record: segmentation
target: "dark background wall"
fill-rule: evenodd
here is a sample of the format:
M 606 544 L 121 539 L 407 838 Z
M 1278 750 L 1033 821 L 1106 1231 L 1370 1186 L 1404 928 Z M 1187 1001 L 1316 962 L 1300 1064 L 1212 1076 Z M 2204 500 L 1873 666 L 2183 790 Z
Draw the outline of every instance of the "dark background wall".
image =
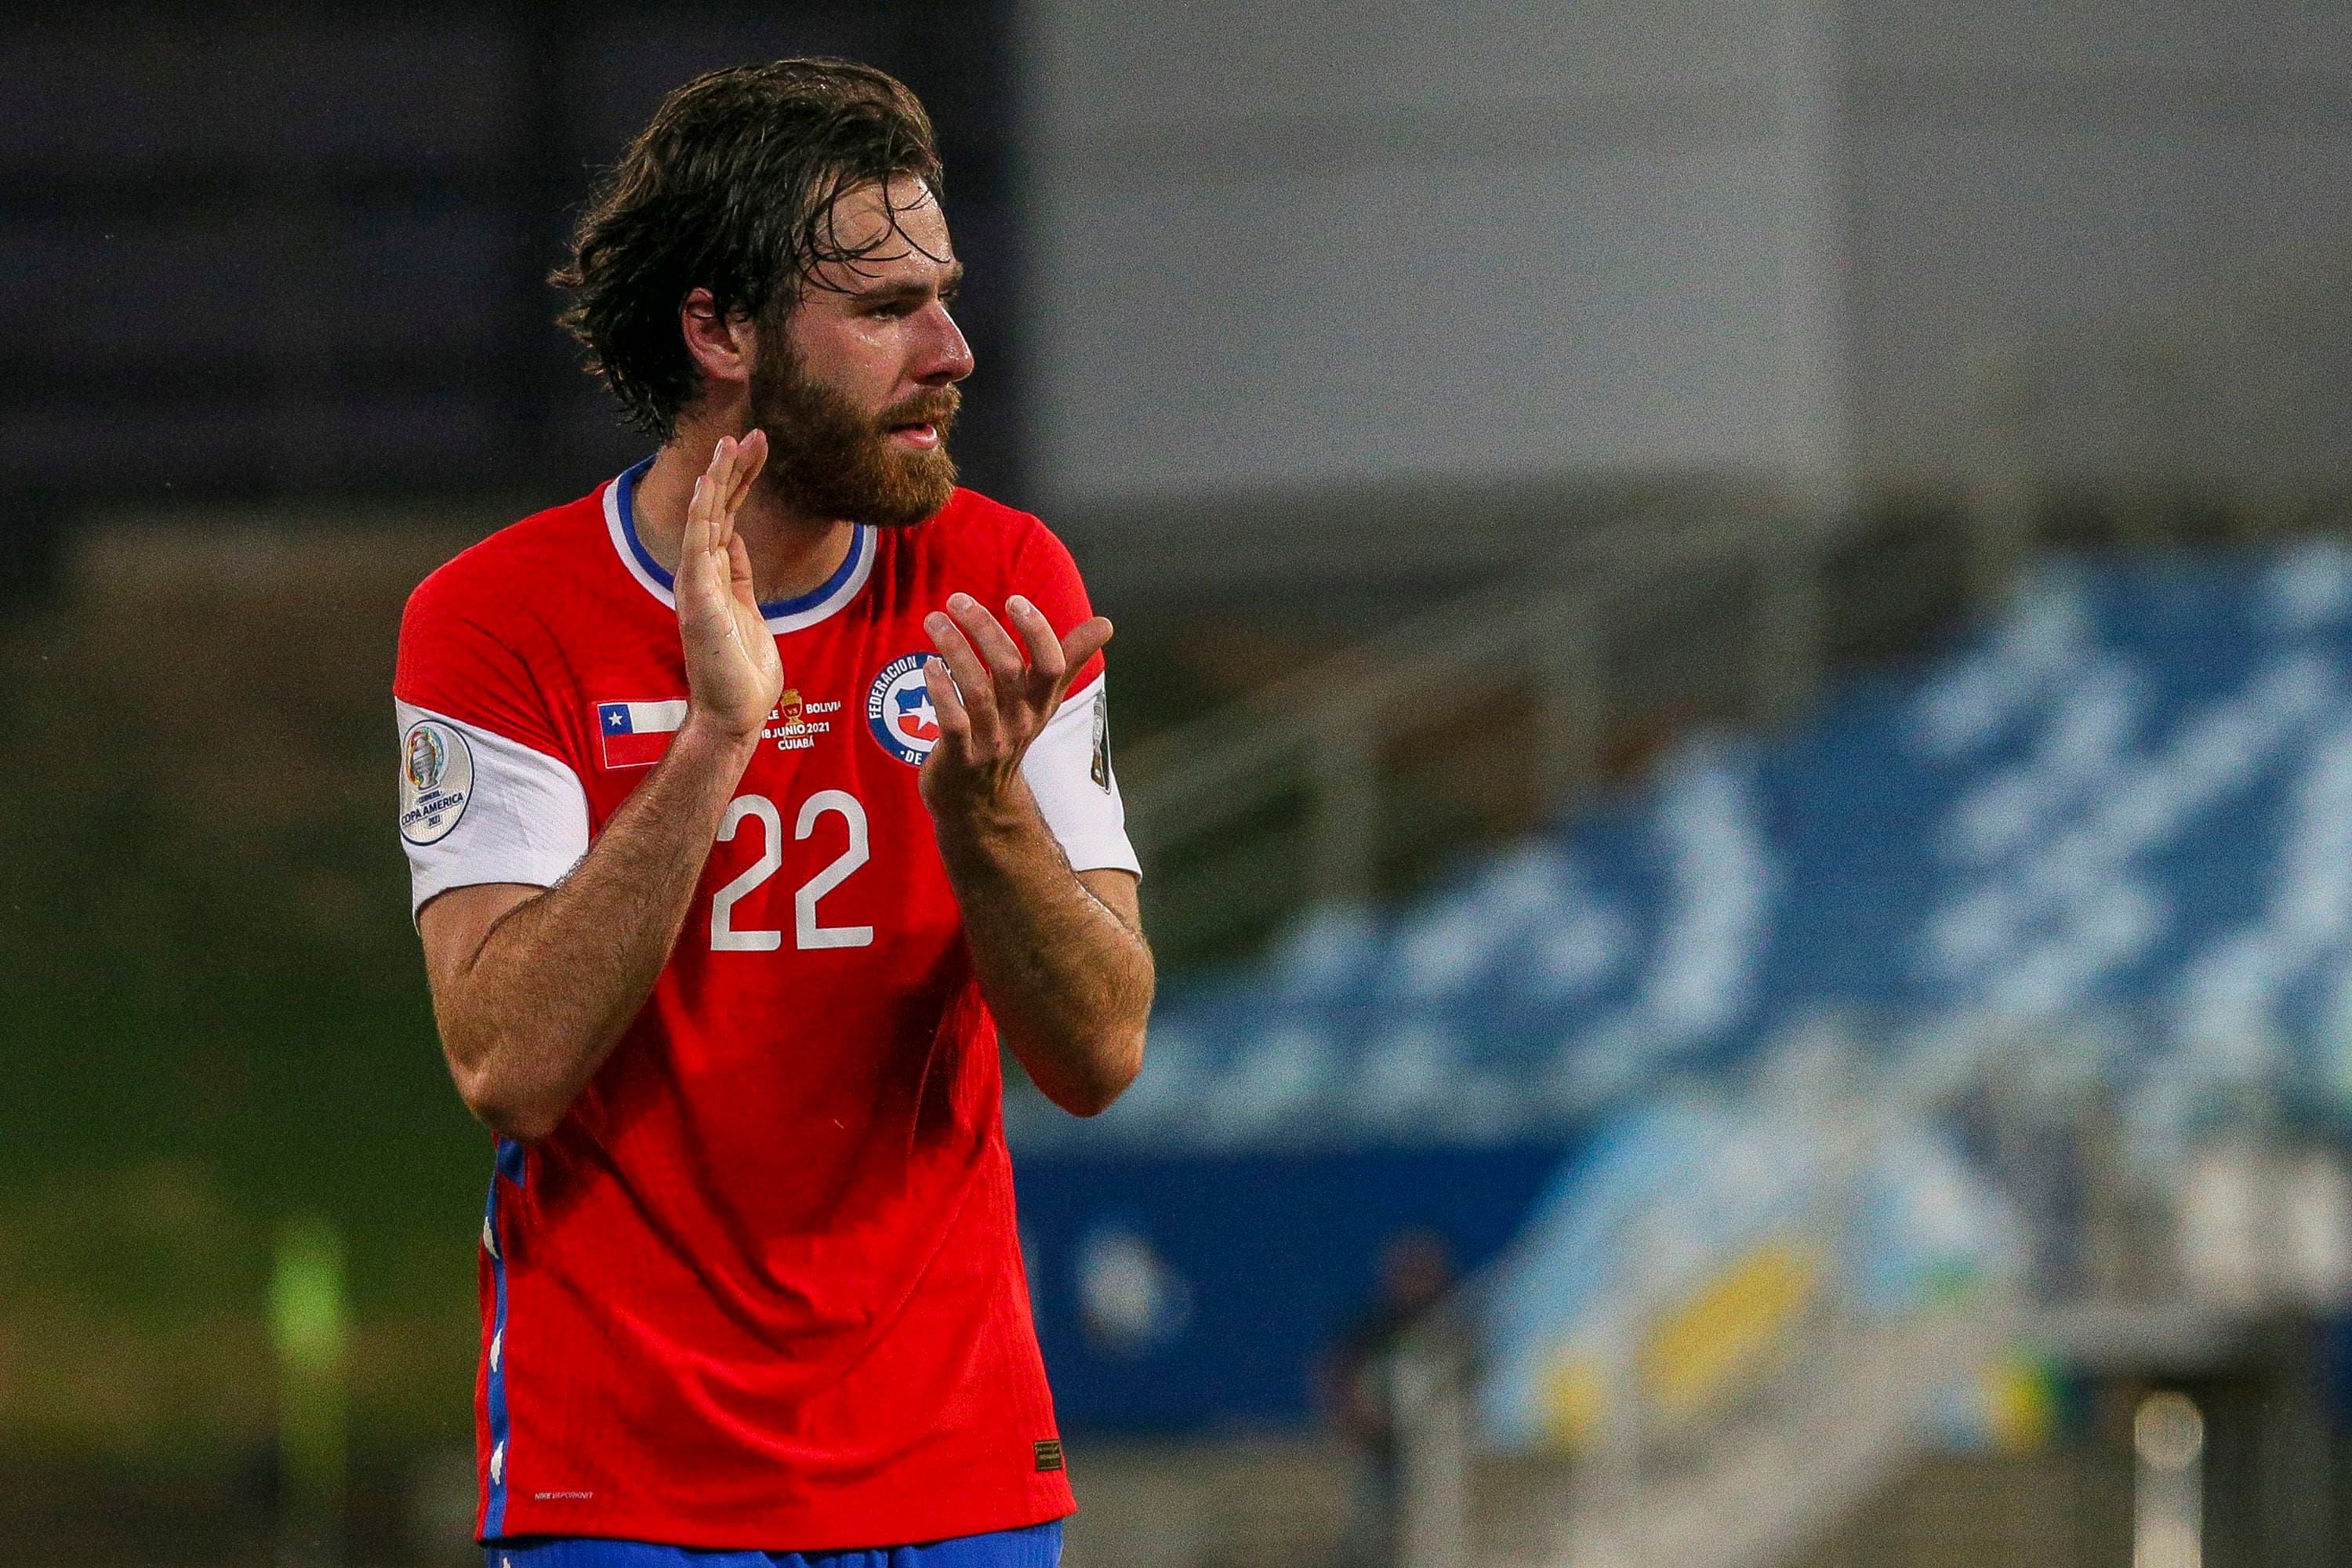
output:
M 928 103 L 944 142 L 954 237 L 971 270 L 961 313 L 982 363 L 958 449 L 973 481 L 1001 490 L 1015 484 L 1019 354 L 1011 334 L 1019 262 L 1009 180 L 1013 66 L 1005 42 L 1008 0 L 788 3 L 728 5 L 79 6 L 0 14 L 0 492 L 35 490 L 52 500 L 270 499 L 509 492 L 543 504 L 578 493 L 640 453 L 551 321 L 557 298 L 544 282 L 591 184 L 668 89 L 714 66 L 812 52 L 857 57 L 900 74 Z

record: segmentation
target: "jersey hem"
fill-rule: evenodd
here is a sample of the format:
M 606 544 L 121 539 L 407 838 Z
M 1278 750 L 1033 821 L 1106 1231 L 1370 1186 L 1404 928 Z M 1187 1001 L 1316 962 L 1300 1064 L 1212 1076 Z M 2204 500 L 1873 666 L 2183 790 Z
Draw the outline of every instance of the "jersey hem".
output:
M 1061 1500 L 1039 1509 L 1017 1510 L 1001 1518 L 970 1520 L 934 1515 L 902 1519 L 883 1529 L 816 1530 L 803 1522 L 716 1531 L 705 1525 L 660 1515 L 616 1514 L 586 1521 L 568 1517 L 554 1521 L 530 1520 L 519 1528 L 510 1511 L 498 1534 L 476 1533 L 477 1543 L 488 1549 L 522 1541 L 569 1538 L 622 1541 L 692 1550 L 804 1553 L 886 1550 L 1029 1528 L 1066 1519 L 1076 1513 L 1076 1500 L 1066 1493 Z

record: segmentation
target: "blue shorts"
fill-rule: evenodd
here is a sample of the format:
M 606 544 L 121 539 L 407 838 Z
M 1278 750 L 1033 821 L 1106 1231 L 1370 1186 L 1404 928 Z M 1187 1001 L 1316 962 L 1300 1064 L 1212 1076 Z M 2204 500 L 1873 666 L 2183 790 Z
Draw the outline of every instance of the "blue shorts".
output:
M 1059 1568 L 1063 1524 L 1055 1521 L 1023 1529 L 956 1538 L 924 1544 L 814 1552 L 694 1549 L 627 1541 L 581 1537 L 533 1538 L 527 1543 L 487 1545 L 485 1568 Z

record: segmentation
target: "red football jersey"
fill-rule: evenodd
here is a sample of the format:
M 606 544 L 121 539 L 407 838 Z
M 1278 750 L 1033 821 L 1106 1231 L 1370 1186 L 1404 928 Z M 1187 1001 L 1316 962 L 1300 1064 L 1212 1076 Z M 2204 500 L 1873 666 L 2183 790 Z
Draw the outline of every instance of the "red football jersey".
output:
M 1067 550 L 1035 519 L 961 490 L 938 516 L 914 529 L 860 529 L 834 579 L 800 599 L 764 606 L 788 686 L 731 802 L 677 945 L 646 1006 L 554 1133 L 529 1148 L 500 1142 L 481 1242 L 482 1360 L 477 1392 L 482 1538 L 589 1534 L 719 1549 L 814 1550 L 914 1542 L 1032 1525 L 1073 1509 L 1019 1255 L 996 1041 L 916 778 L 939 729 L 922 687 L 923 617 L 961 589 L 992 609 L 1022 592 L 1064 633 L 1091 612 Z M 588 497 L 506 529 L 433 574 L 408 602 L 394 683 L 402 729 L 402 818 L 418 906 L 446 888 L 499 880 L 551 886 L 578 860 L 679 728 L 688 689 L 668 577 L 637 542 L 630 494 L 642 465 Z M 1081 671 L 1024 771 L 1074 869 L 1135 866 L 1105 744 L 1106 694 L 1099 659 Z

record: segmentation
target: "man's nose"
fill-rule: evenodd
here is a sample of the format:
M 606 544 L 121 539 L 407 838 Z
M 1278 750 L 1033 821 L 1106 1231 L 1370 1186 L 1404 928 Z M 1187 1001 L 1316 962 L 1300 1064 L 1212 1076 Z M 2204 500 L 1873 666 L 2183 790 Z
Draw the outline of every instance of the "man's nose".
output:
M 971 374 L 975 360 L 967 340 L 943 304 L 934 303 L 925 312 L 927 328 L 914 369 L 915 379 L 927 385 L 942 386 L 960 381 Z

